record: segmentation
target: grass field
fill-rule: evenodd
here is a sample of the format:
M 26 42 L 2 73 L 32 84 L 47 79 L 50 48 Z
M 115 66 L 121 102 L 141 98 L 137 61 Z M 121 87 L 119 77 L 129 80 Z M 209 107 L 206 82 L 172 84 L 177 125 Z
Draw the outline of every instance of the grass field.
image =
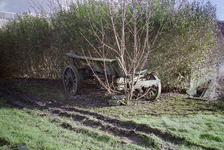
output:
M 2 85 L 9 85 L 23 94 L 30 94 L 40 98 L 45 98 L 66 109 L 73 113 L 73 109 L 88 115 L 97 114 L 98 117 L 87 119 L 79 120 L 77 115 L 56 115 L 48 109 L 33 108 L 35 109 L 16 107 L 8 103 L 7 97 L 3 96 L 4 94 L 0 93 L 0 149 L 7 149 L 12 148 L 17 149 L 18 143 L 25 143 L 29 149 L 170 149 L 160 145 L 168 145 L 174 149 L 209 149 L 220 150 L 224 149 L 224 101 L 222 100 L 209 102 L 190 99 L 185 95 L 171 93 L 162 95 L 157 101 L 147 102 L 146 101 L 134 102 L 127 106 L 107 106 L 103 104 L 99 106 L 81 106 L 76 98 L 67 99 L 62 96 L 62 88 L 41 84 L 43 85 L 24 82 L 10 82 L 1 80 Z M 132 135 L 137 139 L 136 141 L 142 140 L 142 144 L 121 139 L 121 133 L 115 133 L 120 131 L 113 131 L 113 134 L 104 132 L 100 129 L 103 125 L 93 127 L 94 121 L 97 122 L 101 117 L 112 119 L 112 123 L 120 125 L 129 124 L 136 129 L 136 134 Z M 149 130 L 149 133 L 145 134 L 137 133 L 142 130 L 146 131 Z M 82 122 L 91 122 L 87 125 Z
M 133 144 L 124 144 L 118 139 L 107 134 L 103 134 L 99 132 L 96 132 L 87 127 L 81 126 L 73 123 L 68 119 L 63 121 L 70 122 L 75 130 L 69 130 L 63 127 L 61 123 L 56 121 L 52 118 L 44 117 L 39 116 L 40 110 L 32 110 L 32 111 L 24 109 L 15 108 L 10 105 L 6 103 L 6 100 L 0 99 L 1 102 L 0 107 L 0 149 L 6 150 L 10 148 L 16 149 L 18 143 L 25 143 L 29 149 L 44 149 L 48 150 L 50 149 L 54 150 L 59 149 L 63 150 L 68 149 L 119 149 L 142 149 L 144 148 Z
M 155 102 L 151 105 L 137 106 L 132 106 L 131 109 L 125 106 L 120 107 L 98 108 L 89 108 L 94 112 L 101 113 L 108 116 L 112 116 L 124 120 L 131 120 L 139 124 L 147 124 L 154 128 L 158 128 L 164 130 L 169 130 L 172 134 L 184 136 L 188 138 L 190 142 L 199 144 L 204 146 L 209 149 L 224 149 L 224 101 L 219 101 L 207 102 L 188 99 L 183 96 L 179 96 L 164 100 L 161 102 Z

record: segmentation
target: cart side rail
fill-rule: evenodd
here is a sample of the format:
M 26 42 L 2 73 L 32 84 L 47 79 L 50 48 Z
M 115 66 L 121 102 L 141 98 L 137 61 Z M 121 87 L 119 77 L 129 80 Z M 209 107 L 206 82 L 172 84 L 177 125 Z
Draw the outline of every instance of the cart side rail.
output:
M 89 64 L 93 70 L 97 72 L 104 73 L 106 72 L 108 75 L 113 75 L 119 77 L 126 77 L 127 75 L 127 73 L 119 58 L 117 56 L 116 59 L 109 59 L 101 58 L 97 58 L 82 56 L 78 56 L 72 53 L 66 53 L 67 56 L 73 58 L 74 65 L 78 68 L 84 68 L 89 67 Z
M 83 56 L 79 56 L 72 53 L 66 53 L 66 55 L 72 58 L 83 59 L 84 60 L 97 61 L 108 62 L 112 62 L 116 61 L 116 59 L 112 59 L 98 58 Z

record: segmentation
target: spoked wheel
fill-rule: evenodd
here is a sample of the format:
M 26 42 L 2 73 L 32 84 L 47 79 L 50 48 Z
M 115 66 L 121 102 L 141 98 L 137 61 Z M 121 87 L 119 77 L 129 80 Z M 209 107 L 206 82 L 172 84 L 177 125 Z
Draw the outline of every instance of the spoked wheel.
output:
M 68 93 L 72 95 L 75 95 L 78 91 L 80 87 L 80 79 L 78 71 L 75 66 L 71 65 L 69 65 L 65 67 L 63 75 L 63 82 L 64 88 L 66 93 Z
M 161 92 L 161 82 L 160 82 L 156 85 L 154 85 L 144 90 L 146 91 L 144 92 L 148 91 L 147 95 L 144 97 L 148 100 L 152 100 L 156 99 L 160 96 Z M 159 80 L 159 78 L 152 73 L 148 74 L 147 74 L 145 78 L 147 79 L 145 80 Z

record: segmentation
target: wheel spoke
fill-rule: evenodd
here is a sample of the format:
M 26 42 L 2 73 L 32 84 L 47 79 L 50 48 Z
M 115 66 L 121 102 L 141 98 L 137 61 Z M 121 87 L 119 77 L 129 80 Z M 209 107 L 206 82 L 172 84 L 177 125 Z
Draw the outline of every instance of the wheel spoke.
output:
M 68 77 L 65 73 L 64 76 L 64 80 L 68 80 Z
M 66 85 L 65 83 L 66 88 L 69 88 L 69 83 L 68 81 Z
M 67 86 L 69 84 L 69 80 L 70 79 L 66 78 L 64 80 L 65 85 Z
M 149 92 L 149 98 L 153 97 L 152 96 L 151 92 Z
M 76 85 L 77 79 L 75 77 L 73 80 L 73 84 L 74 82 Z
M 70 67 L 68 70 L 68 78 L 72 78 L 72 75 Z
M 72 78 L 73 77 L 72 74 L 73 70 L 72 72 L 71 68 L 68 68 L 68 73 L 67 71 L 68 77 L 68 78 Z
M 157 90 L 155 88 L 151 87 L 152 88 L 148 89 L 147 98 L 152 99 L 154 99 L 155 95 L 156 97 Z
M 75 91 L 77 87 L 75 82 L 72 86 L 72 90 L 74 90 Z
M 66 88 L 69 93 L 71 89 L 70 88 L 69 82 Z
M 66 88 L 66 90 L 69 84 L 68 80 L 67 82 L 66 80 L 65 83 L 64 83 Z
M 152 95 L 154 95 L 156 94 L 152 91 L 150 91 L 151 96 Z
M 157 92 L 157 87 L 153 86 L 153 88 L 152 86 L 150 90 L 156 92 Z

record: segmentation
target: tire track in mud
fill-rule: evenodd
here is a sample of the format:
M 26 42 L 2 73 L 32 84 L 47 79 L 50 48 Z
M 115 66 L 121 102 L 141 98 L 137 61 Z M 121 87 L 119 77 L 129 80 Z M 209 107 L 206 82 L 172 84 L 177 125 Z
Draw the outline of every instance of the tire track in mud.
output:
M 29 94 L 25 94 L 15 89 L 10 88 L 6 87 L 0 87 L 0 90 L 4 92 L 6 97 L 9 99 L 11 104 L 18 106 L 22 108 L 24 107 L 30 109 L 38 107 L 38 109 L 43 110 L 45 109 L 50 110 L 52 116 L 57 115 L 61 117 L 72 118 L 73 121 L 81 123 L 83 125 L 103 133 L 112 135 L 118 137 L 125 143 L 128 141 L 132 143 L 136 144 L 150 148 L 150 146 L 159 149 L 168 149 L 170 150 L 177 149 L 176 146 L 181 143 L 185 143 L 186 146 L 195 146 L 200 147 L 204 149 L 212 149 L 198 144 L 191 141 L 186 137 L 179 135 L 177 135 L 168 130 L 163 130 L 156 128 L 154 128 L 149 125 L 143 124 L 139 124 L 132 121 L 123 121 L 106 116 L 96 113 L 84 110 L 77 108 L 62 108 L 60 104 L 47 101 L 40 98 L 36 96 L 29 96 Z M 76 129 L 70 125 L 71 124 L 61 121 L 61 126 L 67 129 L 72 130 Z M 163 140 L 158 140 L 157 136 Z M 40 115 L 46 115 L 45 113 Z M 173 143 L 171 144 L 168 143 Z
M 157 147 L 159 149 L 164 149 L 164 147 L 165 146 L 158 143 L 157 143 L 153 140 L 150 139 L 148 135 L 146 135 L 134 132 L 124 128 L 123 130 L 122 128 L 103 122 L 105 121 L 99 120 L 95 120 L 90 116 L 81 114 L 77 112 L 72 112 L 72 113 L 64 111 L 63 109 L 53 108 L 54 107 L 49 108 L 48 106 L 41 106 L 38 104 L 43 104 L 43 102 L 38 101 L 35 103 L 31 103 L 35 99 L 29 100 L 29 97 L 19 95 L 22 94 L 17 92 L 19 91 L 14 91 L 10 89 L 10 93 L 7 89 L 4 89 L 0 88 L 0 91 L 3 91 L 4 93 L 0 92 L 0 98 L 3 98 L 7 100 L 9 104 L 15 107 L 23 108 L 27 108 L 28 110 L 26 111 L 31 112 L 31 110 L 36 108 L 40 110 L 50 110 L 47 112 L 42 112 L 38 115 L 41 116 L 45 116 L 54 120 L 52 121 L 55 122 L 62 124 L 60 126 L 69 130 L 77 132 L 96 134 L 96 132 L 100 132 L 104 135 L 108 134 L 113 136 L 119 138 L 122 143 L 125 144 L 130 143 L 139 145 L 144 147 L 147 148 Z M 78 128 L 73 126 L 69 123 L 63 119 L 59 119 L 58 117 L 65 117 L 72 120 L 77 123 L 81 125 L 79 126 L 84 126 L 91 129 L 92 130 L 87 130 L 83 128 Z M 172 148 L 165 148 L 166 149 L 174 149 Z

